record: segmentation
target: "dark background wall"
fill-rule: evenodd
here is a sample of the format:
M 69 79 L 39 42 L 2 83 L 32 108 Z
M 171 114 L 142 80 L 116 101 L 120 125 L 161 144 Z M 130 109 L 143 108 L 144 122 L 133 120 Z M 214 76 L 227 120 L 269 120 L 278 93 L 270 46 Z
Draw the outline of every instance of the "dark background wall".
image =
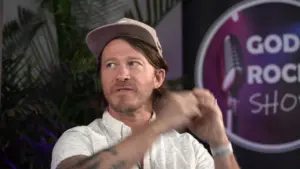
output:
M 182 10 L 183 38 L 183 64 L 184 86 L 186 89 L 190 89 L 194 87 L 194 69 L 197 52 L 202 39 L 209 28 L 225 11 L 233 5 L 241 1 L 238 0 L 188 0 L 183 2 L 182 6 Z M 300 150 L 287 153 L 279 154 L 266 154 L 249 151 L 234 145 L 235 154 L 239 163 L 243 169 L 300 169 Z
M 182 16 L 183 36 L 183 63 L 184 67 L 183 70 L 184 74 L 187 79 L 194 79 L 194 71 L 193 67 L 195 62 L 197 52 L 200 44 L 206 32 L 216 19 L 229 8 L 241 0 L 189 0 L 183 1 L 182 8 L 182 12 L 183 12 Z M 185 82 L 185 87 L 190 89 L 194 87 L 194 81 L 190 80 Z

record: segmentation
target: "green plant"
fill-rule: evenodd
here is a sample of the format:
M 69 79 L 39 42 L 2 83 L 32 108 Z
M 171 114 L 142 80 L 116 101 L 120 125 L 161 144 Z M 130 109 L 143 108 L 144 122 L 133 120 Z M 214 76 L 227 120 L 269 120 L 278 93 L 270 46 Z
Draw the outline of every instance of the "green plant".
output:
M 146 0 L 146 8 L 147 14 L 145 19 L 142 15 L 142 9 L 140 4 L 140 0 L 133 0 L 134 2 L 134 9 L 136 10 L 129 10 L 125 12 L 125 16 L 129 18 L 135 19 L 143 22 L 154 27 L 166 16 L 166 14 L 170 12 L 178 3 L 182 1 L 183 0 Z
M 3 35 L 3 51 L 2 70 L 4 75 L 2 79 L 0 129 L 1 133 L 0 137 L 1 157 L 4 163 L 0 164 L 0 168 L 49 168 L 52 148 L 58 137 L 67 129 L 75 125 L 84 125 L 101 116 L 104 107 L 98 99 L 101 90 L 98 78 L 96 61 L 87 48 L 84 40 L 86 32 L 97 26 L 117 20 L 124 16 L 134 18 L 154 26 L 177 4 L 178 0 L 154 1 L 147 0 L 148 17 L 144 19 L 139 15 L 141 11 L 138 0 L 134 0 L 136 16 L 132 10 L 128 10 L 124 1 L 110 0 L 99 1 L 95 0 L 43 0 L 39 2 L 39 9 L 37 13 L 18 7 L 19 19 L 5 25 Z M 164 3 L 166 9 L 159 7 L 158 2 Z M 39 39 L 40 34 L 46 41 Z M 113 4 L 118 4 L 118 8 L 114 8 Z M 98 14 L 105 10 L 109 12 Z

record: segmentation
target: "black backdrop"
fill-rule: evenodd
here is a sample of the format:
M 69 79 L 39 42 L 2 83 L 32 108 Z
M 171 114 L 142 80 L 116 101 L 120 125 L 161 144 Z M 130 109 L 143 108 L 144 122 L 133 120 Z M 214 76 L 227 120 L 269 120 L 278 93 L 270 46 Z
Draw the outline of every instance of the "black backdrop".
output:
M 219 17 L 229 8 L 236 3 L 240 2 L 240 0 L 188 0 L 183 2 L 182 8 L 183 14 L 183 72 L 185 81 L 184 82 L 184 89 L 190 89 L 194 87 L 194 68 L 196 57 L 198 50 L 200 44 L 206 32 L 215 20 Z M 246 150 L 234 145 L 235 154 L 240 165 L 244 169 L 300 169 L 300 150 L 295 151 L 287 153 L 279 154 L 266 154 L 254 152 Z

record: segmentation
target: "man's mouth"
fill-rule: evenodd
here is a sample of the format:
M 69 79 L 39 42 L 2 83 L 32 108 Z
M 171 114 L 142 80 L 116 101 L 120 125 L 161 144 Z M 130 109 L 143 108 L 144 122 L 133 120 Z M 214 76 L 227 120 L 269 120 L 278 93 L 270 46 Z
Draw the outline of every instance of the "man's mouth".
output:
M 133 91 L 133 89 L 131 88 L 119 88 L 115 91 L 119 92 L 123 92 L 124 90 L 124 92 L 129 91 Z

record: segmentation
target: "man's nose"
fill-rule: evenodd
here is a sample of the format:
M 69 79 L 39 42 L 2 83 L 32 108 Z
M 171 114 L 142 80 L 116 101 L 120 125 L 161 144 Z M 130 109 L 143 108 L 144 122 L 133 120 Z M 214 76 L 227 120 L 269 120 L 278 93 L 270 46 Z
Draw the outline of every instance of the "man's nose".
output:
M 127 67 L 126 69 L 126 66 L 120 66 L 117 74 L 117 78 L 116 79 L 120 81 L 125 81 L 130 79 L 130 73 Z

